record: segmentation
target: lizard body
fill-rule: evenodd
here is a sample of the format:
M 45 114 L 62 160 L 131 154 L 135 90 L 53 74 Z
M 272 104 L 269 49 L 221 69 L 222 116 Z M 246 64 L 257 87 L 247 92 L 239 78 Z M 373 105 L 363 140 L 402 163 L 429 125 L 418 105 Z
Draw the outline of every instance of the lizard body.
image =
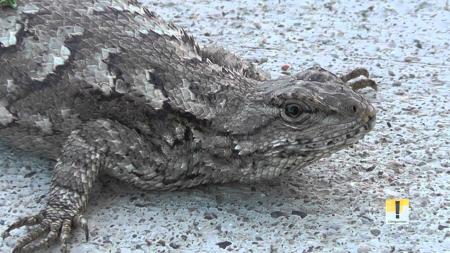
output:
M 87 205 L 90 191 L 98 176 L 109 175 L 145 190 L 173 190 L 205 184 L 237 181 L 245 183 L 274 178 L 299 169 L 321 158 L 356 142 L 374 127 L 375 109 L 362 95 L 353 91 L 346 83 L 360 74 L 369 75 L 360 69 L 342 78 L 318 67 L 311 68 L 293 77 L 273 79 L 250 63 L 222 49 L 211 47 L 201 48 L 184 30 L 162 20 L 149 10 L 125 1 L 104 1 L 22 0 L 16 9 L 3 9 L 0 13 L 0 138 L 15 147 L 31 151 L 56 161 L 47 206 L 38 214 L 20 219 L 9 227 L 5 236 L 13 229 L 26 225 L 38 225 L 17 241 L 15 252 L 32 252 L 52 244 L 60 238 L 65 252 L 72 225 L 78 223 L 87 230 L 87 226 L 82 215 Z

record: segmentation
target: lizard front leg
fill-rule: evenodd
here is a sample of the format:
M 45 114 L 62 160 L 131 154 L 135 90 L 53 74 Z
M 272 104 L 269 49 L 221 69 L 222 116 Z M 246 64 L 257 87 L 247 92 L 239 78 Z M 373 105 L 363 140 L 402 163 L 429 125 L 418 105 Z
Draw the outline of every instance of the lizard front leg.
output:
M 346 74 L 339 77 L 329 71 L 322 68 L 318 65 L 317 65 L 296 74 L 295 77 L 298 80 L 312 81 L 321 82 L 336 82 L 343 83 L 351 88 L 355 91 L 368 87 L 370 87 L 377 91 L 377 86 L 376 82 L 369 78 L 369 73 L 366 69 L 362 68 L 357 68 L 353 70 Z
M 136 145 L 136 140 L 132 136 L 138 136 L 136 132 L 116 122 L 108 120 L 97 120 L 87 123 L 81 128 L 72 132 L 67 139 L 54 170 L 51 187 L 47 204 L 43 210 L 37 214 L 20 219 L 14 223 L 2 235 L 6 238 L 11 230 L 24 226 L 34 226 L 28 233 L 17 241 L 13 252 L 32 252 L 53 245 L 60 237 L 63 252 L 67 252 L 67 244 L 73 223 L 80 223 L 88 237 L 87 224 L 82 216 L 88 201 L 90 191 L 99 173 L 105 170 L 113 168 L 120 161 L 120 157 L 126 156 L 131 146 Z

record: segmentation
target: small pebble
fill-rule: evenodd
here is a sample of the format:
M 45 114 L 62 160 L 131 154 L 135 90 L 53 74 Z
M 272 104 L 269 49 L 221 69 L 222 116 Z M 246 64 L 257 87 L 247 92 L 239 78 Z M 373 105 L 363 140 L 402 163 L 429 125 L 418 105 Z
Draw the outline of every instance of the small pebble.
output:
M 382 232 L 378 229 L 374 229 L 370 230 L 371 234 L 375 236 L 381 235 L 379 234 Z
M 414 40 L 416 44 L 416 47 L 420 49 L 424 48 L 423 47 L 420 41 L 418 40 Z
M 305 218 L 307 215 L 308 214 L 302 211 L 294 210 L 292 211 L 292 215 L 296 215 L 302 217 L 300 218 Z
M 210 212 L 206 212 L 204 215 L 204 218 L 208 220 L 216 219 L 217 217 L 218 216 L 214 213 Z
M 230 242 L 228 241 L 225 241 L 221 242 L 217 243 L 217 244 L 220 248 L 224 249 L 233 243 Z
M 442 229 L 448 228 L 448 226 L 440 225 L 438 225 L 438 230 L 444 230 Z
M 421 59 L 417 57 L 407 56 L 409 57 L 405 57 L 404 61 L 407 62 L 419 62 L 420 60 Z
M 283 216 L 286 217 L 288 216 L 288 214 L 284 212 L 280 211 L 275 211 L 271 213 L 271 217 L 274 218 L 278 218 Z
M 357 253 L 369 253 L 371 249 L 370 248 L 367 244 L 363 244 L 359 245 L 359 246 L 357 250 Z
M 266 57 L 261 57 L 263 58 L 259 59 L 259 63 L 262 64 L 268 62 L 268 58 Z
M 288 64 L 283 64 L 281 67 L 281 68 L 283 71 L 287 71 L 290 67 L 290 65 Z
M 372 165 L 364 170 L 366 170 L 366 172 L 370 172 L 374 170 L 376 167 L 376 165 Z
M 171 242 L 169 245 L 174 249 L 177 249 L 181 246 L 175 243 Z

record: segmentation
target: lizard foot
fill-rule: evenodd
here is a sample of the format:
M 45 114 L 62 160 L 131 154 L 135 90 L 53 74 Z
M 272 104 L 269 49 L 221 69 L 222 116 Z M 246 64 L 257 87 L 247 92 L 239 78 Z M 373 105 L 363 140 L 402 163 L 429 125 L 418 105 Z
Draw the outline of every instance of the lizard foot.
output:
M 360 76 L 365 76 L 363 77 L 369 78 L 369 72 L 364 68 L 357 68 L 342 76 L 341 79 L 345 82 L 347 82 Z
M 369 72 L 364 68 L 357 68 L 340 77 L 342 81 L 343 81 L 348 85 L 355 91 L 363 88 L 370 87 L 375 90 L 377 90 L 377 86 L 376 82 L 369 78 Z M 358 78 L 361 77 L 363 78 Z
M 49 206 L 44 210 L 39 213 L 39 214 L 21 218 L 9 226 L 2 236 L 5 238 L 9 236 L 10 231 L 25 226 L 34 226 L 26 235 L 18 239 L 15 247 L 12 252 L 15 253 L 19 253 L 34 252 L 41 249 L 49 247 L 56 242 L 59 236 L 62 243 L 61 252 L 68 252 L 67 247 L 67 243 L 70 236 L 73 224 L 80 226 L 84 230 L 87 241 L 89 236 L 87 220 L 81 215 L 77 214 L 73 215 L 73 211 L 67 211 L 60 207 L 55 207 Z
M 353 81 L 353 80 L 346 83 L 354 90 L 354 91 L 368 87 L 373 88 L 371 89 L 378 90 L 376 82 L 371 79 L 365 78 L 363 79 L 358 79 Z

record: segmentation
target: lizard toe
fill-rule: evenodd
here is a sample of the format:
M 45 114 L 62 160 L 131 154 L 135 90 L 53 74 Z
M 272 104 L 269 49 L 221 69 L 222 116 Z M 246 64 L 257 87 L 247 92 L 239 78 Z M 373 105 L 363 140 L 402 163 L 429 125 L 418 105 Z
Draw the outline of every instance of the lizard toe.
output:
M 46 236 L 40 239 L 34 243 L 29 243 L 23 247 L 21 251 L 19 252 L 23 253 L 34 252 L 44 248 L 48 248 L 53 244 L 55 243 L 58 237 L 62 222 L 58 221 L 54 221 L 50 226 L 50 228 Z
M 42 213 L 40 213 L 36 215 L 27 216 L 20 218 L 17 220 L 6 229 L 2 234 L 3 239 L 4 239 L 10 236 L 10 231 L 11 231 L 24 226 L 30 226 L 35 225 L 41 222 L 44 218 L 44 217 Z
M 24 253 L 23 248 L 46 233 L 49 229 L 47 225 L 41 224 L 38 225 L 38 226 L 32 229 L 25 235 L 18 239 L 14 248 L 12 252 L 15 253 Z
M 65 219 L 62 224 L 61 228 L 61 232 L 60 239 L 62 243 L 61 250 L 62 253 L 67 253 L 68 251 L 67 246 L 68 248 L 68 239 L 70 238 L 70 234 L 72 229 L 72 221 L 69 219 Z
M 371 79 L 365 78 L 362 79 L 352 80 L 346 83 L 355 91 L 368 87 L 369 87 L 375 90 L 375 91 L 378 90 L 377 83 Z
M 367 69 L 363 68 L 357 68 L 355 69 L 354 69 L 348 73 L 342 76 L 341 75 L 341 79 L 345 82 L 347 82 L 360 76 L 365 76 L 363 77 L 369 78 L 369 73 Z

